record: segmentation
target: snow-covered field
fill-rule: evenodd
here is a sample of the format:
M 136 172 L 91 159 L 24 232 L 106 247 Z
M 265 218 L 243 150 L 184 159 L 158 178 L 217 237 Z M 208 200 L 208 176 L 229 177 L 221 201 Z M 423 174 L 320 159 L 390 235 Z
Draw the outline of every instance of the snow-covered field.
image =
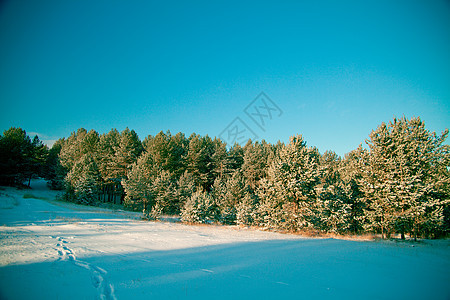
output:
M 35 180 L 31 190 L 0 188 L 0 299 L 293 299 L 450 299 L 450 241 L 424 241 L 420 243 L 373 242 L 302 238 L 297 236 L 220 226 L 191 226 L 174 223 L 140 221 L 137 214 L 54 202 L 55 192 L 48 191 L 43 181 Z

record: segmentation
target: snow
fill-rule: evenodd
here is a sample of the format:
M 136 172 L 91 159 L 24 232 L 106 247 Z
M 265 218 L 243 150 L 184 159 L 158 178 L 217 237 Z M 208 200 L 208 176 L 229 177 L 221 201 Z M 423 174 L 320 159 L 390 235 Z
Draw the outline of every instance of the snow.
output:
M 47 189 L 44 180 L 35 180 L 31 190 L 17 190 L 13 188 L 0 188 L 0 299 L 230 299 L 266 299 L 277 298 L 312 299 L 450 299 L 450 242 L 446 240 L 413 243 L 353 241 L 311 238 L 225 226 L 195 226 L 166 222 L 148 222 L 139 220 L 139 214 L 81 206 L 53 201 L 56 193 Z

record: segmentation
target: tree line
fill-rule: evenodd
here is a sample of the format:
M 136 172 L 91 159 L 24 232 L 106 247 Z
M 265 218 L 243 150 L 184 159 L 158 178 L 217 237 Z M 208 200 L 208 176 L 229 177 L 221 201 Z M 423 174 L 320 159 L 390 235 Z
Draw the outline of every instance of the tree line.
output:
M 163 214 L 178 214 L 184 222 L 234 224 L 294 232 L 310 231 L 343 234 L 375 233 L 387 237 L 397 234 L 415 237 L 438 237 L 448 235 L 450 228 L 450 175 L 450 147 L 444 143 L 448 135 L 448 129 L 439 135 L 426 129 L 423 121 L 419 118 L 407 119 L 403 117 L 380 125 L 370 133 L 366 147 L 361 146 L 342 157 L 331 151 L 321 154 L 317 148 L 308 146 L 301 135 L 291 137 L 290 142 L 273 144 L 249 140 L 242 148 L 238 143 L 229 148 L 221 139 L 193 134 L 188 137 L 181 133 L 160 132 L 141 141 L 136 133 L 128 128 L 121 132 L 114 129 L 102 136 L 93 130 L 80 129 L 67 138 L 58 140 L 52 148 L 47 150 L 52 159 L 47 159 L 45 176 L 54 188 L 64 188 L 66 200 L 89 204 L 98 204 L 102 187 L 109 183 L 116 183 L 123 191 L 123 206 L 143 213 L 146 218 L 157 218 Z

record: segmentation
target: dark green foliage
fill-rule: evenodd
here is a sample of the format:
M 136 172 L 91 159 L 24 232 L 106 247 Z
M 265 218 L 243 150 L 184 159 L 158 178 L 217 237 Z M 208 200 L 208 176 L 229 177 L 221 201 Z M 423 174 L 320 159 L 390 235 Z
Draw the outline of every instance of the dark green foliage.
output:
M 363 175 L 360 167 L 363 163 L 361 161 L 364 151 L 361 146 L 355 150 L 347 154 L 341 162 L 341 166 L 340 171 L 343 184 L 344 194 L 347 202 L 350 206 L 349 224 L 348 230 L 352 233 L 357 234 L 363 232 L 366 221 L 365 209 L 367 208 L 367 203 L 362 188 L 359 184 Z
M 50 182 L 49 186 L 53 189 L 60 190 L 64 189 L 64 180 L 66 173 L 67 175 L 67 170 L 61 165 L 59 157 L 64 141 L 64 139 L 58 139 L 49 151 L 46 162 L 44 168 L 44 178 Z
M 127 179 L 123 179 L 122 182 L 126 195 L 124 201 L 125 206 L 137 211 L 141 211 L 145 214 L 149 213 L 155 204 L 155 200 L 151 190 L 152 182 L 156 176 L 157 172 L 157 169 L 154 164 L 152 155 L 148 152 L 144 152 L 135 164 L 133 164 Z
M 241 168 L 241 167 L 244 162 L 244 149 L 238 144 L 234 144 L 230 149 L 228 152 L 227 159 L 226 169 L 227 173 L 231 173 Z
M 189 146 L 186 158 L 187 170 L 191 173 L 194 178 L 196 185 L 202 188 L 207 191 L 209 190 L 214 181 L 214 172 L 213 174 L 214 166 L 213 161 L 214 147 L 213 143 L 210 137 L 207 136 L 203 137 L 193 134 L 189 138 Z
M 0 135 L 0 184 L 11 185 L 20 185 L 26 183 L 29 185 L 30 181 L 33 176 L 45 176 L 45 166 L 48 154 L 48 148 L 41 142 L 37 136 L 32 139 L 27 135 L 25 130 L 13 127 L 5 131 L 1 137 Z
M 166 134 L 162 131 L 153 137 L 149 135 L 144 142 L 145 150 L 150 153 L 153 157 L 154 162 L 161 170 L 165 170 L 170 172 L 173 180 L 177 180 L 184 173 L 186 169 L 185 157 L 187 153 L 189 142 L 182 133 L 179 133 L 174 136 L 168 130 Z

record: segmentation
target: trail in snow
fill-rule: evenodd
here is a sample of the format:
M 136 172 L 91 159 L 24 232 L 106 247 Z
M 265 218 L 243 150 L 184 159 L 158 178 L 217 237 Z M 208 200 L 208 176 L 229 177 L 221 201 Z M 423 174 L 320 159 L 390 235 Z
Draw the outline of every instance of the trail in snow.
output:
M 140 221 L 133 213 L 51 202 L 56 193 L 46 190 L 44 181 L 36 181 L 31 190 L 0 189 L 0 299 L 200 299 L 204 298 L 227 299 L 281 298 L 328 299 L 450 299 L 450 241 L 425 241 L 417 244 L 386 242 L 359 242 L 328 239 L 308 239 L 297 236 L 220 226 L 188 226 L 182 224 Z M 25 192 L 41 198 L 23 198 Z
M 75 255 L 73 250 L 69 246 L 69 242 L 62 237 L 56 237 L 57 242 L 56 249 L 59 256 L 59 260 L 68 260 L 72 262 L 77 266 L 89 271 L 91 274 L 91 279 L 93 286 L 97 289 L 98 293 L 98 298 L 108 300 L 116 300 L 114 293 L 114 289 L 113 285 L 108 282 L 107 276 L 108 272 L 105 270 L 99 267 L 83 261 L 77 259 Z

